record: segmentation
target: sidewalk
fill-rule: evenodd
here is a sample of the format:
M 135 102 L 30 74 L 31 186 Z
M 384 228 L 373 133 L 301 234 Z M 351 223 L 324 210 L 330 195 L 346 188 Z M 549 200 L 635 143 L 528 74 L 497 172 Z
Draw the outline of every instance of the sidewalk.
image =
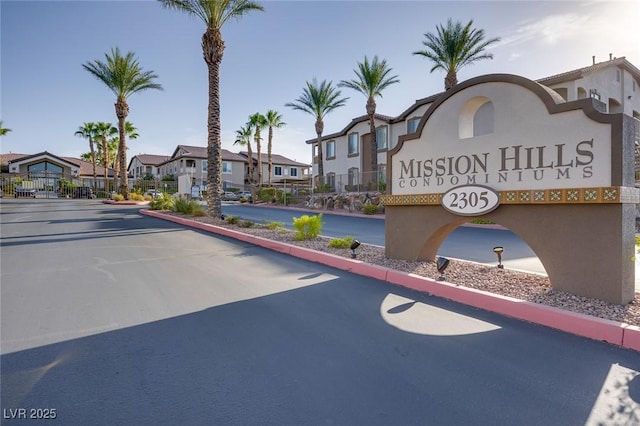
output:
M 353 273 L 369 277 L 461 303 L 503 315 L 542 325 L 577 335 L 640 351 L 640 327 L 614 321 L 602 319 L 534 303 L 455 285 L 451 283 L 440 281 L 365 263 L 357 260 L 320 252 L 289 244 L 265 239 L 226 228 L 211 225 L 185 218 L 168 215 L 154 211 L 142 209 L 141 214 L 177 223 L 186 226 L 232 238 L 279 252 Z

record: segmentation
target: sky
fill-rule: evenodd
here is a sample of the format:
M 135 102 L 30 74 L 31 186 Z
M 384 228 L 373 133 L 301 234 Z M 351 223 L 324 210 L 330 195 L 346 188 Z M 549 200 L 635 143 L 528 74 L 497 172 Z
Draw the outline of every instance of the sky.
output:
M 597 62 L 623 56 L 640 68 L 640 1 L 444 1 L 265 1 L 260 2 L 265 9 L 228 22 L 222 31 L 225 47 L 220 80 L 222 147 L 236 153 L 244 148 L 234 144 L 236 130 L 245 125 L 250 114 L 274 109 L 280 113 L 287 126 L 275 130 L 273 152 L 310 165 L 312 149 L 305 141 L 315 138 L 314 117 L 284 106 L 301 96 L 306 82 L 316 78 L 335 82 L 356 78 L 354 71 L 365 56 L 385 59 L 401 82 L 386 89 L 377 101 L 377 113 L 396 117 L 418 99 L 443 91 L 445 74 L 441 71 L 430 72 L 432 64 L 425 58 L 411 53 L 423 49 L 424 33 L 434 32 L 450 18 L 465 24 L 470 20 L 489 37 L 502 39 L 487 50 L 495 58 L 476 62 L 457 73 L 459 82 L 481 75 L 497 73 L 517 74 L 534 80 L 590 65 L 594 55 Z M 193 17 L 163 7 L 154 0 L 66 1 L 0 0 L 0 118 L 11 131 L 0 139 L 0 152 L 34 154 L 45 150 L 60 156 L 78 157 L 89 150 L 88 141 L 73 135 L 84 122 L 97 121 L 116 123 L 114 94 L 81 66 L 85 63 L 100 59 L 116 45 L 123 52 L 133 51 L 144 70 L 156 73 L 164 91 L 150 90 L 129 97 L 129 118 L 141 136 L 128 142 L 128 159 L 137 154 L 171 155 L 178 144 L 206 147 L 208 87 L 207 70 L 200 45 L 205 23 Z M 324 135 L 341 131 L 352 119 L 365 114 L 365 96 L 343 87 L 341 96 L 349 98 L 345 106 L 326 115 Z

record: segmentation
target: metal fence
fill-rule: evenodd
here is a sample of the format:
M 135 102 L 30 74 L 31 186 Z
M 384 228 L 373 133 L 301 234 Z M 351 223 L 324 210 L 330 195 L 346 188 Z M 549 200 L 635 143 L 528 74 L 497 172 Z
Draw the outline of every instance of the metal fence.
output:
M 380 192 L 384 193 L 386 190 L 386 170 L 380 169 L 378 173 L 372 172 L 359 172 L 355 169 L 346 174 L 342 174 L 328 173 L 321 177 L 316 176 L 313 191 L 315 193 L 349 193 L 372 192 Z

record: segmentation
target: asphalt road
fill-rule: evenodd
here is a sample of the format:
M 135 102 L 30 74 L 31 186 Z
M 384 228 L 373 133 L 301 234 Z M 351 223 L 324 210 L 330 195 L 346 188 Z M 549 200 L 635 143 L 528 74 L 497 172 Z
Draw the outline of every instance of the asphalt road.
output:
M 511 231 L 503 229 L 492 229 L 462 226 L 454 230 L 443 243 L 438 253 L 441 256 L 471 261 L 486 264 L 497 264 L 497 258 L 492 249 L 497 246 L 504 247 L 503 263 L 508 268 L 542 274 L 546 273 L 544 267 L 528 244 Z M 339 215 L 324 214 L 322 234 L 329 237 L 343 237 L 347 235 L 353 236 L 363 243 L 384 246 L 384 220 L 359 216 L 355 217 Z M 266 208 L 244 204 L 232 203 L 223 205 L 223 214 L 233 215 L 257 222 L 283 222 L 288 228 L 292 228 L 292 219 L 306 213 L 291 210 L 274 208 Z
M 77 425 L 327 425 L 579 425 L 640 424 L 640 354 L 634 352 L 471 308 L 246 244 L 137 214 L 138 208 L 104 205 L 94 200 L 1 200 L 0 205 L 0 325 L 0 402 L 3 424 L 35 423 L 18 417 L 53 417 L 46 424 Z

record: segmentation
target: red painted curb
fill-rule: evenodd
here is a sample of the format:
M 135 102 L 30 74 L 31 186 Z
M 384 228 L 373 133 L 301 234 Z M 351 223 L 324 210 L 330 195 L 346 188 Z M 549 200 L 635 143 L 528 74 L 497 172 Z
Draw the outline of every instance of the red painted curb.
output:
M 465 287 L 412 274 L 365 263 L 354 259 L 350 259 L 301 247 L 254 236 L 225 228 L 147 210 L 140 210 L 141 214 L 170 221 L 244 241 L 296 257 L 376 279 L 436 296 L 510 317 L 546 326 L 573 334 L 613 344 L 640 351 L 640 327 L 590 316 L 487 292 Z
M 629 325 L 625 325 L 623 332 L 623 337 L 622 346 L 639 351 L 640 351 L 640 327 Z

